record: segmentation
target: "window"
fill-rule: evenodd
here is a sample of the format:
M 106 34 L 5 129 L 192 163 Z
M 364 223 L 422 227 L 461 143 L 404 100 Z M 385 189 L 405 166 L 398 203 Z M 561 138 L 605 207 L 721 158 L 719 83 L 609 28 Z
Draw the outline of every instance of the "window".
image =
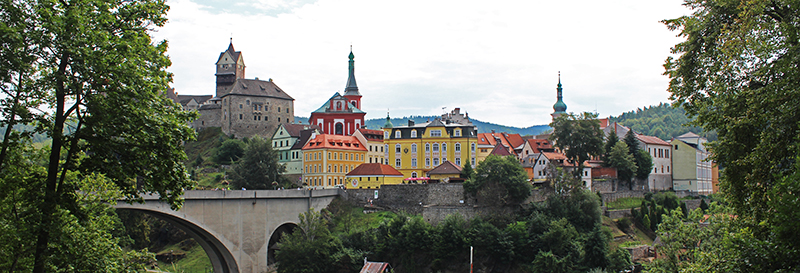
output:
M 669 150 L 665 150 L 665 157 L 668 158 L 669 158 Z
M 670 168 L 668 165 L 666 169 L 668 173 L 669 171 L 670 173 Z
M 384 137 L 385 139 L 389 139 L 389 132 L 388 131 L 384 131 Z
M 412 130 L 411 132 L 411 136 L 409 137 L 413 138 L 416 138 L 417 136 L 417 132 L 416 130 Z
M 385 151 L 389 152 L 388 151 L 388 144 L 383 145 L 385 146 Z M 381 147 L 381 152 L 384 152 L 384 147 Z
M 662 164 L 661 169 L 662 173 L 664 173 L 664 167 Z
M 441 150 L 444 153 L 448 152 L 447 151 L 447 145 L 446 143 L 442 143 Z
M 401 164 L 401 159 L 397 158 L 395 161 L 395 164 L 397 168 L 400 168 Z
M 455 163 L 457 166 L 461 166 L 461 160 L 458 156 L 457 158 L 456 156 Z
M 430 158 L 426 158 L 425 163 L 426 166 L 430 166 Z
M 678 150 L 678 145 L 674 145 L 675 150 Z
M 460 152 L 461 150 L 461 145 L 460 143 L 456 143 L 455 146 L 455 152 Z
M 416 153 L 417 151 L 417 143 L 416 145 L 415 143 L 411 145 L 411 151 L 412 153 Z
M 438 152 L 439 150 L 439 144 L 435 143 L 433 145 L 433 152 Z
M 475 152 L 476 147 L 475 143 L 472 143 L 471 146 L 471 151 L 474 152 Z M 474 163 L 473 164 L 474 166 Z
M 286 108 L 286 113 L 289 113 L 289 108 Z
M 239 118 L 240 120 L 243 119 L 243 114 L 239 114 Z
M 460 129 L 456 129 L 454 132 L 454 136 L 458 137 L 461 136 L 461 131 Z
M 277 112 L 280 112 L 281 111 L 279 106 L 277 109 Z
M 257 111 L 258 109 L 258 105 L 253 105 L 254 109 L 254 111 Z
M 239 108 L 242 109 L 243 107 L 243 105 L 241 104 L 239 104 Z
M 425 152 L 430 152 L 430 144 L 426 143 L 425 146 Z
M 443 157 L 442 160 L 442 162 L 444 162 L 448 161 L 447 157 Z
M 400 153 L 401 151 L 401 146 L 400 144 L 396 144 L 395 147 L 395 153 Z
M 399 130 L 395 131 L 395 138 L 401 138 L 401 132 L 402 131 Z
M 411 175 L 412 178 L 416 178 L 417 177 L 417 173 L 416 172 L 412 172 Z
M 474 166 L 475 164 L 475 158 L 471 158 L 471 165 Z
M 411 161 L 411 167 L 417 167 L 417 160 L 416 158 L 412 158 Z
M 431 130 L 430 134 L 432 138 L 433 137 L 441 137 L 441 130 Z
M 438 166 L 439 164 L 439 159 L 437 158 L 433 158 L 433 164 L 434 166 Z

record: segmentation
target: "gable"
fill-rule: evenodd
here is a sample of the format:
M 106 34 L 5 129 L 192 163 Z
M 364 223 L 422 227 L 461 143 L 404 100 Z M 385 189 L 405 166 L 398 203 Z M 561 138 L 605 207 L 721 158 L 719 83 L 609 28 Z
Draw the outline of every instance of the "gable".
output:
M 224 64 L 236 64 L 237 62 L 230 54 L 230 53 L 226 51 L 220 56 L 217 62 L 217 65 Z

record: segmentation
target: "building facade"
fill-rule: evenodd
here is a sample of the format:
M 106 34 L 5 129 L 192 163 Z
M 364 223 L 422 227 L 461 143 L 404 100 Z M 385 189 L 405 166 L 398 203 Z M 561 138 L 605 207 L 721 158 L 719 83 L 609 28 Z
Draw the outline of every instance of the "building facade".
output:
M 640 134 L 634 132 L 640 149 L 647 151 L 650 154 L 653 165 L 647 180 L 647 190 L 655 191 L 660 190 L 668 190 L 674 186 L 673 177 L 673 162 L 670 143 L 653 136 L 647 136 Z M 605 136 L 616 133 L 617 137 L 622 141 L 630 128 L 619 124 L 616 121 L 603 129 Z
M 717 170 L 711 161 L 707 160 L 710 155 L 705 145 L 708 140 L 690 132 L 672 139 L 670 143 L 672 145 L 673 177 L 673 186 L 675 190 L 686 190 L 703 194 L 711 194 L 713 191 L 713 183 L 714 177 L 718 176 Z
M 314 125 L 281 123 L 272 136 L 272 147 L 279 153 L 279 163 L 285 166 L 285 172 L 282 174 L 287 177 L 293 182 L 298 184 L 302 184 L 301 178 L 303 167 L 302 148 L 311 134 L 319 134 L 319 128 Z
M 344 186 L 345 180 L 345 175 L 364 162 L 367 152 L 367 150 L 358 139 L 352 136 L 345 136 L 326 134 L 319 134 L 308 140 L 308 141 L 302 149 L 303 153 L 303 181 L 307 186 L 317 188 L 328 188 L 338 186 Z
M 346 179 L 347 183 L 344 188 L 371 189 L 378 189 L 383 185 L 388 185 L 399 184 L 403 182 L 403 175 L 398 171 L 389 165 L 377 163 L 363 163 L 351 171 L 346 174 Z
M 364 163 L 377 163 L 386 164 L 384 156 L 384 146 L 383 139 L 384 135 L 382 130 L 375 130 L 360 128 L 352 135 L 355 137 L 360 141 L 361 141 L 362 145 L 368 149 L 366 159 Z
M 433 121 L 422 124 L 416 124 L 410 120 L 407 126 L 395 126 L 391 128 L 384 128 L 384 156 L 390 165 L 402 173 L 406 177 L 421 177 L 444 161 L 450 161 L 459 166 L 469 163 L 473 166 L 477 163 L 476 156 L 477 128 L 473 125 L 465 125 L 457 123 L 453 123 L 449 120 L 443 121 L 438 118 Z

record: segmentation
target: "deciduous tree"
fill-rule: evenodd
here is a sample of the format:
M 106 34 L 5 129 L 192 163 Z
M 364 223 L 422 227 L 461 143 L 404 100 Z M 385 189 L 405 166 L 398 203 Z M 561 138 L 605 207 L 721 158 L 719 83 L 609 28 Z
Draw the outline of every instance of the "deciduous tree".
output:
M 563 115 L 555 119 L 550 125 L 554 129 L 550 139 L 555 142 L 555 146 L 559 148 L 571 162 L 578 166 L 572 174 L 579 178 L 583 171 L 583 163 L 588 160 L 593 156 L 600 156 L 603 152 L 603 133 L 600 129 L 596 114 L 585 112 L 577 116 L 573 114 Z
M 464 190 L 469 193 L 478 195 L 485 198 L 482 202 L 489 204 L 510 205 L 518 204 L 526 199 L 530 194 L 530 185 L 527 181 L 527 175 L 519 162 L 514 158 L 509 156 L 505 157 L 491 155 L 477 165 L 475 176 L 464 183 Z M 491 200 L 485 200 L 487 198 Z
M 272 189 L 272 182 L 279 182 L 281 173 L 285 172 L 285 167 L 278 162 L 278 153 L 271 146 L 271 141 L 265 140 L 258 136 L 254 136 L 247 144 L 242 159 L 235 164 L 230 174 L 231 178 L 231 185 L 236 189 L 240 188 L 257 189 Z

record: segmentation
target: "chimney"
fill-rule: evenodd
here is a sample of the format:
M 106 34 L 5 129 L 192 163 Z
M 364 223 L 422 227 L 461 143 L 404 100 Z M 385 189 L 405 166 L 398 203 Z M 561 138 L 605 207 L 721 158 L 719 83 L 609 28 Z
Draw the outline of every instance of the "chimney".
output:
M 415 125 L 415 122 L 412 120 L 408 120 L 408 126 L 410 127 Z

